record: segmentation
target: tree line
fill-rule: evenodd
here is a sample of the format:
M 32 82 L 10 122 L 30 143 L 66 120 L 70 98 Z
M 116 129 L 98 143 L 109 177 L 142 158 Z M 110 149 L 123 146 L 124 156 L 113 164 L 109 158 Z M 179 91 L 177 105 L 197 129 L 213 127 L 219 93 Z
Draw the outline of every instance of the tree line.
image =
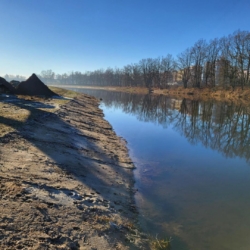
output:
M 6 74 L 5 76 L 4 74 L 4 78 L 7 79 L 5 80 L 9 82 L 13 80 L 19 81 L 22 82 L 20 81 L 25 81 L 26 79 L 26 77 L 20 75 L 16 75 Z
M 250 32 L 238 30 L 227 36 L 220 38 L 216 38 L 208 42 L 203 39 L 198 40 L 195 44 L 182 52 L 175 57 L 170 54 L 162 57 L 141 59 L 138 63 L 134 63 L 127 65 L 122 68 L 110 68 L 84 72 L 77 71 L 61 74 L 57 74 L 51 70 L 43 70 L 39 76 L 46 84 L 65 84 L 76 85 L 99 86 L 121 86 L 142 87 L 153 88 L 151 87 L 163 88 L 167 88 L 171 85 L 181 85 L 185 88 L 190 87 L 194 87 L 199 88 L 203 86 L 212 87 L 217 86 L 221 86 L 225 87 L 230 86 L 234 88 L 238 86 L 243 88 L 250 85 Z

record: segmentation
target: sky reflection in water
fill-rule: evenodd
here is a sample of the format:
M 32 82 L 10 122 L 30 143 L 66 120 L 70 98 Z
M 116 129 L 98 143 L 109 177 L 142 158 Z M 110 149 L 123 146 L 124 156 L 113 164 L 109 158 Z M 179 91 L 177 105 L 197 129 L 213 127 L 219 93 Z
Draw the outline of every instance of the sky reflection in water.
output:
M 135 162 L 137 167 L 135 171 L 136 186 L 139 190 L 136 195 L 136 200 L 141 212 L 141 225 L 152 235 L 158 234 L 158 237 L 173 236 L 173 250 L 189 249 L 196 250 L 207 249 L 220 250 L 225 249 L 232 250 L 239 249 L 244 250 L 250 248 L 250 198 L 250 170 L 249 157 L 250 153 L 249 146 L 250 141 L 249 130 L 250 118 L 248 108 L 241 106 L 235 106 L 230 103 L 216 103 L 212 102 L 202 103 L 195 101 L 170 99 L 163 96 L 159 97 L 136 95 L 114 92 L 84 90 L 84 92 L 103 99 L 101 107 L 104 111 L 105 117 L 111 124 L 116 132 L 127 140 L 131 156 Z

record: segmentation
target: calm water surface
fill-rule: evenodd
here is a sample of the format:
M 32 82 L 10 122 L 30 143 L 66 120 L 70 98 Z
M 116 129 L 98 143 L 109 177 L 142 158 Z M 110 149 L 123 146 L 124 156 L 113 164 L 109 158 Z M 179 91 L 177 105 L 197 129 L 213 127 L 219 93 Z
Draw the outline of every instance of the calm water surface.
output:
M 250 108 L 242 106 L 235 106 L 231 103 L 200 102 L 196 101 L 171 99 L 163 96 L 147 96 L 97 90 L 85 90 L 80 91 L 102 98 L 101 107 L 104 111 L 105 117 L 111 124 L 118 135 L 124 137 L 128 142 L 128 148 L 137 168 L 135 172 L 136 186 L 139 190 L 136 194 L 136 201 L 139 208 L 141 225 L 147 232 L 154 236 L 158 233 L 158 237 L 172 237 L 173 250 L 250 250 L 250 147 Z

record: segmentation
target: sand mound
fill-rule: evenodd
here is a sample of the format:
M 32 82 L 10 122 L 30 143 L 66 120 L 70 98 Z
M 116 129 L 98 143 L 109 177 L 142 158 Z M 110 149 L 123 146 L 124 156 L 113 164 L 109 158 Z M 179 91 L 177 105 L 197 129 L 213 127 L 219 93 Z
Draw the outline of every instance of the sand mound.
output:
M 35 74 L 32 74 L 27 80 L 22 82 L 17 86 L 16 91 L 17 89 L 17 94 L 26 95 L 33 95 L 52 96 L 57 96 L 57 94 L 56 94 L 47 87 Z
M 15 89 L 11 84 L 4 79 L 5 78 L 0 77 L 0 88 L 4 89 L 6 92 L 15 93 L 16 90 Z

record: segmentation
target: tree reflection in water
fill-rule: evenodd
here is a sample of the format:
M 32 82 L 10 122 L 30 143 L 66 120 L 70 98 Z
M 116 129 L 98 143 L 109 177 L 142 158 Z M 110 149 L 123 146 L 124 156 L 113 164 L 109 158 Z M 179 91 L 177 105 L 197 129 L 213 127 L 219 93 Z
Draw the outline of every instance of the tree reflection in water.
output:
M 244 158 L 249 162 L 250 154 L 248 147 L 250 143 L 250 108 L 242 105 L 236 105 L 231 102 L 221 102 L 209 101 L 205 102 L 194 100 L 182 99 L 184 100 L 173 99 L 165 96 L 132 94 L 117 92 L 89 90 L 88 93 L 102 99 L 104 103 L 107 107 L 115 107 L 120 108 L 126 113 L 134 114 L 140 121 L 156 123 L 165 127 L 172 126 L 180 133 L 186 137 L 191 144 L 201 143 L 205 146 L 218 151 L 227 157 L 239 157 Z
M 210 101 L 206 102 L 184 99 L 179 100 L 162 96 L 132 94 L 116 92 L 89 90 L 84 92 L 102 99 L 104 103 L 103 107 L 106 117 L 121 135 L 127 140 L 137 167 L 135 171 L 136 187 L 139 191 L 134 195 L 140 211 L 139 217 L 142 227 L 152 234 L 159 233 L 160 237 L 173 236 L 173 249 L 186 249 L 190 250 L 211 249 L 248 249 L 250 244 L 249 235 L 250 222 L 249 211 L 250 204 L 249 195 L 250 187 L 249 148 L 249 120 L 250 108 L 242 105 L 235 105 L 229 102 L 225 103 Z M 226 160 L 224 156 L 234 158 Z M 138 120 L 148 123 L 140 123 Z M 129 114 L 124 116 L 123 112 Z

